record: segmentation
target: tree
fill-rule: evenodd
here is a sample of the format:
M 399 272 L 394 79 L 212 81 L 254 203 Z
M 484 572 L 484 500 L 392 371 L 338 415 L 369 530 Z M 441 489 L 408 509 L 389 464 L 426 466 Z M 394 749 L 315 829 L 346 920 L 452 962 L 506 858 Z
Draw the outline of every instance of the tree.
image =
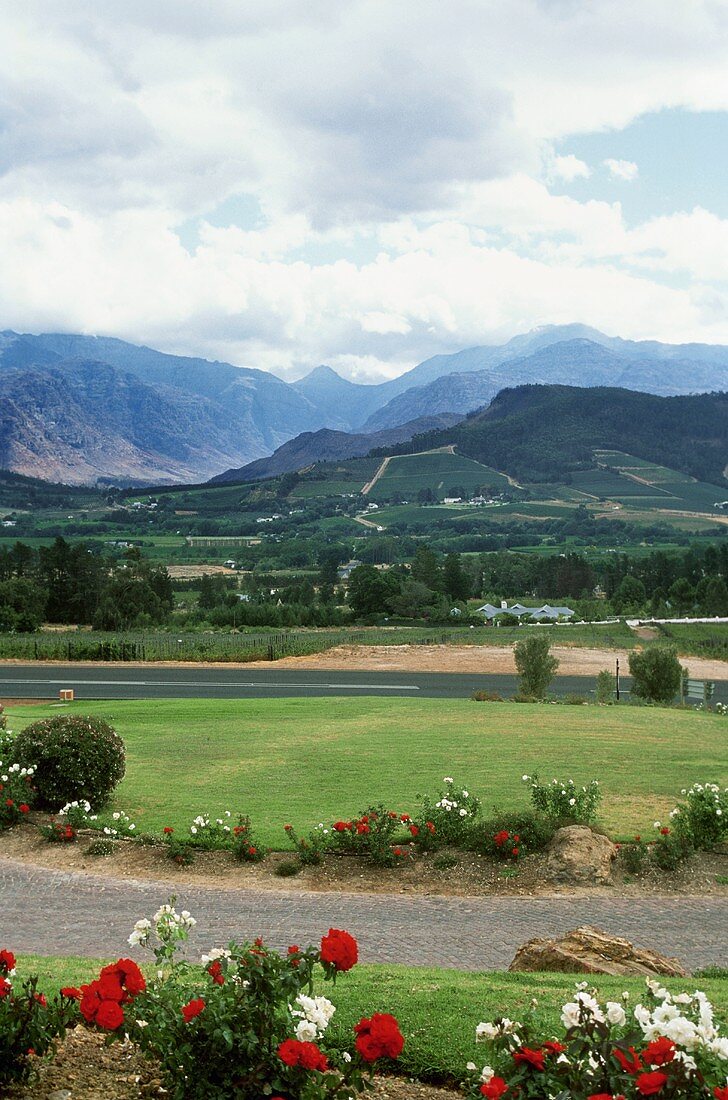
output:
M 632 575 L 627 575 L 621 581 L 611 599 L 612 607 L 617 614 L 630 613 L 636 613 L 640 611 L 646 600 L 646 590 L 642 581 Z
M 701 601 L 703 613 L 709 616 L 728 616 L 728 587 L 722 577 L 712 576 L 707 579 Z
M 446 594 L 451 600 L 466 602 L 470 595 L 470 581 L 462 566 L 459 554 L 451 553 L 446 556 L 443 571 L 443 586 Z
M 362 617 L 375 614 L 386 614 L 389 610 L 389 598 L 399 590 L 398 579 L 369 565 L 362 565 L 354 569 L 349 577 L 348 602 L 355 616 Z
M 534 634 L 516 643 L 514 650 L 516 667 L 519 674 L 521 694 L 529 696 L 539 700 L 543 699 L 559 665 L 559 661 L 551 655 L 549 638 L 544 634 Z
M 632 652 L 629 656 L 629 668 L 632 679 L 632 695 L 652 702 L 671 703 L 681 686 L 682 669 L 678 659 L 676 646 L 653 646 L 641 652 Z
M 41 625 L 47 597 L 47 593 L 28 579 L 22 577 L 0 582 L 0 631 L 24 633 L 36 631 Z

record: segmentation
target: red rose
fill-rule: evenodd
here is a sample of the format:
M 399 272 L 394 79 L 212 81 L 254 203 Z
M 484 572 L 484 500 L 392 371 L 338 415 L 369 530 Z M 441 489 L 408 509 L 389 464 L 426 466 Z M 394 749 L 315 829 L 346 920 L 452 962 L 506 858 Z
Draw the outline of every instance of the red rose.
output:
M 300 1066 L 305 1069 L 325 1072 L 328 1068 L 328 1062 L 326 1057 L 315 1043 L 298 1041 L 293 1039 L 288 1039 L 281 1043 L 278 1049 L 278 1056 L 282 1062 L 290 1067 Z
M 660 834 L 664 836 L 665 836 L 669 835 L 670 831 L 669 827 L 663 826 L 660 830 Z
M 644 1096 L 651 1096 L 660 1092 L 668 1080 L 668 1076 L 665 1073 L 657 1071 L 658 1072 L 644 1073 L 637 1077 L 635 1084 L 639 1093 Z
M 69 987 L 62 987 L 60 990 L 61 995 L 70 999 L 80 1000 L 81 996 L 81 992 L 80 988 L 68 986 Z
M 170 835 L 174 832 L 174 828 L 167 826 L 166 825 L 163 829 L 163 833 L 166 835 Z
M 181 1012 L 185 1023 L 189 1023 L 195 1018 L 200 1015 L 206 1006 L 205 1001 L 201 998 L 192 998 L 186 1005 L 181 1008 Z
M 356 940 L 347 931 L 330 928 L 328 934 L 322 938 L 320 952 L 321 961 L 333 965 L 337 971 L 348 971 L 358 962 L 358 949 Z
M 613 1054 L 618 1061 L 625 1072 L 633 1075 L 638 1073 L 643 1068 L 639 1057 L 634 1047 L 630 1047 L 627 1054 L 618 1048 L 614 1049 Z
M 3 977 L 0 977 L 0 1000 L 9 995 L 12 991 L 12 984 Z
M 19 811 L 24 814 L 26 814 L 29 812 L 30 808 L 27 804 L 23 803 L 19 805 Z
M 109 1000 L 120 1004 L 125 998 L 125 992 L 121 984 L 119 976 L 115 972 L 107 973 L 102 972 L 101 976 L 96 983 L 98 995 L 104 1001 Z
M 547 1053 L 552 1055 L 556 1054 L 560 1054 L 567 1050 L 566 1046 L 555 1041 L 548 1041 L 543 1044 L 542 1049 Z
M 6 949 L 0 950 L 0 974 L 6 974 L 15 969 L 16 965 L 16 958 L 12 952 Z
M 511 853 L 514 857 L 518 857 L 519 853 L 519 851 L 518 847 L 516 847 L 512 849 L 512 853 Z
M 39 1004 L 43 1007 L 47 1007 L 47 1001 L 45 995 L 41 993 L 33 993 L 33 1000 Z
M 403 823 L 407 823 L 411 820 L 411 816 L 408 814 L 401 814 L 400 819 Z
M 14 801 L 12 799 L 8 798 L 7 800 L 6 798 L 6 806 L 11 809 L 14 805 Z
M 419 835 L 419 829 L 417 825 L 412 824 L 409 826 L 409 830 L 412 836 L 415 837 Z
M 396 1058 L 401 1054 L 404 1044 L 404 1039 L 400 1031 L 396 1018 L 389 1014 L 374 1013 L 370 1019 L 363 1019 L 353 1028 L 357 1036 L 355 1043 L 356 1049 L 364 1060 L 371 1063 L 382 1057 Z
M 652 1066 L 662 1066 L 672 1061 L 675 1056 L 675 1043 L 663 1036 L 662 1036 L 650 1042 L 643 1052 L 642 1057 L 645 1064 Z
M 361 835 L 365 835 L 369 834 L 371 830 L 369 825 L 364 822 L 359 822 L 356 826 L 356 830 L 357 834 Z
M 435 824 L 429 821 L 427 822 L 426 823 L 426 827 L 431 834 L 434 834 L 436 831 Z
M 719 1086 L 715 1086 L 713 1091 L 714 1097 L 718 1100 L 728 1100 L 728 1086 L 724 1087 Z
M 136 962 L 131 959 L 121 958 L 114 964 L 110 964 L 101 970 L 101 979 L 106 975 L 115 975 L 120 983 L 131 997 L 146 990 L 146 982 L 140 969 Z
M 350 830 L 350 822 L 338 821 L 333 824 L 333 829 L 338 832 L 342 832 Z
M 481 1085 L 480 1090 L 481 1094 L 491 1100 L 499 1100 L 509 1088 L 503 1078 L 494 1075 L 490 1081 Z
M 507 830 L 503 830 L 494 835 L 494 843 L 499 847 L 503 846 L 507 842 L 509 838 L 509 834 Z
M 88 1023 L 93 1021 L 102 1002 L 98 992 L 98 982 L 94 981 L 87 985 L 81 985 L 80 1011 Z
M 207 969 L 207 972 L 210 976 L 215 984 L 223 985 L 225 980 L 222 971 L 222 967 L 219 960 L 215 960 Z
M 108 1000 L 103 1000 L 99 1006 L 95 1016 L 95 1021 L 97 1025 L 107 1030 L 114 1030 L 124 1023 L 124 1013 L 121 1005 L 114 1001 Z
M 526 1064 L 531 1066 L 538 1071 L 544 1071 L 545 1067 L 544 1053 L 540 1050 L 534 1050 L 524 1046 L 512 1054 L 513 1059 L 516 1064 Z
M 595 1094 L 591 1094 L 586 1100 L 625 1100 L 623 1094 L 619 1094 L 615 1096 L 610 1093 L 599 1093 Z
M 298 945 L 290 945 L 287 950 L 290 962 L 293 967 L 299 967 L 301 959 L 297 957 L 300 953 L 300 949 Z

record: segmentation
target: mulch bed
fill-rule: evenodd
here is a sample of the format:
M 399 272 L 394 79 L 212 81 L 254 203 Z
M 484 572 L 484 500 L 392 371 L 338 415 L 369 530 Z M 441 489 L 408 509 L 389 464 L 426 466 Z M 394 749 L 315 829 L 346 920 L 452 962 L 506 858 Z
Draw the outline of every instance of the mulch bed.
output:
M 40 1063 L 34 1080 L 26 1086 L 15 1086 L 5 1094 L 9 1100 L 138 1100 L 166 1096 L 156 1066 L 144 1058 L 134 1044 L 117 1042 L 110 1046 L 105 1045 L 103 1036 L 80 1026 L 69 1032 L 52 1062 Z M 454 1100 L 458 1093 L 399 1078 L 380 1077 L 375 1079 L 375 1089 L 365 1095 L 377 1100 Z

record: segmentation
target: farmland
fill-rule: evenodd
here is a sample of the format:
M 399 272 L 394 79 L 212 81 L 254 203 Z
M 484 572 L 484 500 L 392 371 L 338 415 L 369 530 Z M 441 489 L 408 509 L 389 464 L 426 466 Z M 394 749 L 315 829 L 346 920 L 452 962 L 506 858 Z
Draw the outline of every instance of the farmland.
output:
M 371 500 L 389 499 L 395 494 L 405 497 L 415 497 L 423 490 L 429 490 L 440 500 L 447 496 L 468 496 L 485 489 L 495 492 L 500 492 L 510 487 L 509 478 L 491 468 L 447 450 L 420 454 L 394 457 L 386 465 L 380 477 L 368 494 Z

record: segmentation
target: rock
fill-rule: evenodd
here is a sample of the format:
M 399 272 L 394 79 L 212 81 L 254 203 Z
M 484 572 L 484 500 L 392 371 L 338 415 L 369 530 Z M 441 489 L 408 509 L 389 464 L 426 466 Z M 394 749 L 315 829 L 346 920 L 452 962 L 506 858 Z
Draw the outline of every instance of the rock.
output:
M 548 846 L 546 864 L 546 876 L 551 882 L 561 885 L 595 885 L 607 883 L 610 879 L 612 864 L 617 854 L 617 847 L 606 837 L 592 831 L 589 827 L 581 825 L 572 825 L 557 830 Z
M 677 959 L 667 957 L 648 949 L 636 948 L 627 940 L 613 936 L 597 928 L 583 926 L 566 933 L 560 938 L 533 939 L 519 948 L 509 968 L 512 971 L 547 971 L 563 973 L 582 973 L 647 976 L 659 975 L 679 977 L 687 977 L 687 972 Z

